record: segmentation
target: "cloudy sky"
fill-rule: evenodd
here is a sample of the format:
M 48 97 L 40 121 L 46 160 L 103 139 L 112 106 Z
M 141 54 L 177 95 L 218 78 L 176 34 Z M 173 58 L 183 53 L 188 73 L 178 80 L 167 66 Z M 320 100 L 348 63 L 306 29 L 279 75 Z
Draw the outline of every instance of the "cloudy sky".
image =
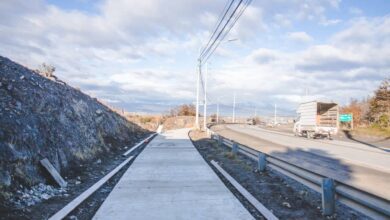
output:
M 55 74 L 69 84 L 114 106 L 137 112 L 162 112 L 180 103 L 193 103 L 195 99 L 196 61 L 201 46 L 205 44 L 227 0 L 86 0 L 0 0 L 0 54 L 33 69 L 44 62 L 54 65 L 57 69 Z M 222 44 L 211 59 L 209 66 L 208 88 L 211 112 L 215 111 L 215 103 L 219 100 L 227 115 L 230 110 L 235 92 L 240 113 L 253 113 L 256 107 L 259 114 L 270 115 L 276 102 L 279 114 L 292 115 L 298 103 L 309 99 L 332 100 L 344 105 L 351 97 L 360 99 L 372 93 L 384 78 L 390 76 L 390 0 L 312 0 L 254 0 L 226 39 L 239 39 Z

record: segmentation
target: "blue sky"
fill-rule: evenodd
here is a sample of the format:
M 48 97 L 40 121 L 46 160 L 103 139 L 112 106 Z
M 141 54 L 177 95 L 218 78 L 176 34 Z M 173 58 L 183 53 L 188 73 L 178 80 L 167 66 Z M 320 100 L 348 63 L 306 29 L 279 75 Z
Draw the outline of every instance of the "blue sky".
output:
M 146 0 L 142 1 L 128 0 L 70 0 L 66 1 L 54 0 L 6 0 L 0 2 L 0 54 L 33 69 L 43 62 L 49 63 L 57 67 L 56 75 L 73 86 L 81 88 L 85 93 L 103 100 L 109 104 L 129 111 L 159 113 L 181 103 L 193 103 L 195 99 L 196 61 L 199 49 L 207 40 L 226 1 L 190 0 Z M 298 104 L 306 100 L 332 100 L 344 105 L 351 98 L 363 98 L 372 93 L 384 78 L 390 76 L 390 1 L 382 0 L 367 1 L 335 0 L 310 1 L 306 0 L 280 0 L 276 1 L 254 0 L 227 38 L 239 40 L 222 44 L 210 61 L 208 82 L 210 113 L 215 112 L 217 100 L 221 103 L 223 113 L 230 114 L 233 93 L 237 94 L 239 114 L 253 114 L 255 107 L 261 115 L 272 115 L 274 103 L 278 104 L 280 115 L 293 115 Z

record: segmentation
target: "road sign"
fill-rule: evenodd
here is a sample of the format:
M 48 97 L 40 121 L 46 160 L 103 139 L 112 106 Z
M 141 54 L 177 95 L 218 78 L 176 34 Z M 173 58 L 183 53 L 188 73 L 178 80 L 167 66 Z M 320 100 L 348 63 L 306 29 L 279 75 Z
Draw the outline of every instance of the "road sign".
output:
M 340 122 L 351 122 L 353 118 L 352 115 L 353 114 L 340 114 L 339 118 Z

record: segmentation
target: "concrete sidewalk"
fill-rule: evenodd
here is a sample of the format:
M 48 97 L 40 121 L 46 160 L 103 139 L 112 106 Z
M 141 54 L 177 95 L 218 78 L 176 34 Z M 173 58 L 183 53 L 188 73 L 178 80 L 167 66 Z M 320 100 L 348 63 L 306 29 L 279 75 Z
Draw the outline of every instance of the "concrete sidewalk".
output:
M 251 215 L 236 198 L 225 186 L 214 172 L 202 158 L 189 139 L 188 134 L 189 129 L 180 129 L 167 132 L 156 137 L 144 150 L 126 172 L 102 205 L 95 215 L 93 219 L 192 219 L 254 219 Z

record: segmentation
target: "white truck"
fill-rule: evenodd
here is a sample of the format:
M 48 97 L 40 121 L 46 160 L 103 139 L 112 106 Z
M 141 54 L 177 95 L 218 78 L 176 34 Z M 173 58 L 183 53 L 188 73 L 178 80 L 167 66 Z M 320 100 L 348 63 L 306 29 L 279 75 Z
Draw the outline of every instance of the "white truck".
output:
M 338 103 L 329 102 L 325 102 L 311 101 L 300 104 L 297 110 L 297 117 L 294 121 L 294 125 L 293 129 L 294 135 L 299 136 L 304 136 L 308 138 L 325 137 L 331 139 L 331 135 L 333 135 L 337 133 L 339 125 L 339 119 L 338 121 L 339 113 Z

